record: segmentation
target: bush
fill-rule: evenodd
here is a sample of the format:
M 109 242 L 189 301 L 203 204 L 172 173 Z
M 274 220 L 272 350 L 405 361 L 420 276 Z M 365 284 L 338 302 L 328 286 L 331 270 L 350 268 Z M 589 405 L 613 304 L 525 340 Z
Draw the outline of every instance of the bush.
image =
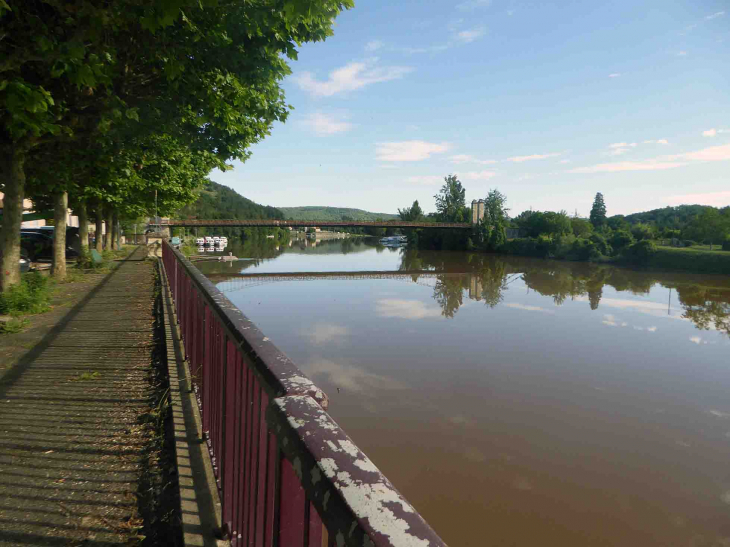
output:
M 19 284 L 13 286 L 3 293 L 0 293 L 0 314 L 18 315 L 42 313 L 50 309 L 50 279 L 38 272 L 30 272 L 22 276 Z
M 657 251 L 656 245 L 651 240 L 642 240 L 625 248 L 622 255 L 626 261 L 637 265 L 646 264 Z
M 612 250 L 611 245 L 607 242 L 605 237 L 598 233 L 594 233 L 589 237 L 589 241 L 593 243 L 600 254 L 605 256 L 609 256 L 612 254 Z
M 614 232 L 611 236 L 609 241 L 612 247 L 614 252 L 618 253 L 619 252 L 626 247 L 634 243 L 634 238 L 630 232 L 624 230 L 620 230 Z
M 682 243 L 684 247 L 691 247 L 697 244 L 695 241 L 689 240 L 683 240 Z
M 595 243 L 590 239 L 577 239 L 572 246 L 570 258 L 583 261 L 594 261 L 601 258 L 602 254 Z
M 722 250 L 726 251 L 730 251 L 730 235 L 728 235 L 722 245 Z
M 518 238 L 507 241 L 500 249 L 507 254 L 544 258 L 549 257 L 552 249 L 552 243 L 549 238 L 543 236 L 536 238 Z

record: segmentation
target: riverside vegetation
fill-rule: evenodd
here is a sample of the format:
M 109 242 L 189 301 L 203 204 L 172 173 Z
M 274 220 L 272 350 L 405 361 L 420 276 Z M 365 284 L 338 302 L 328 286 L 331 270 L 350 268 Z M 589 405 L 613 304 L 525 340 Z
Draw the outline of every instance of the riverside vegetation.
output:
M 685 205 L 629 215 L 607 216 L 605 200 L 601 192 L 596 195 L 589 219 L 571 216 L 564 211 L 525 211 L 510 219 L 505 195 L 494 189 L 485 197 L 485 216 L 469 235 L 449 230 L 408 230 L 411 246 L 423 249 L 479 250 L 513 255 L 578 261 L 607 262 L 637 266 L 704 273 L 730 273 L 730 207 L 719 209 L 709 206 Z M 465 190 L 456 175 L 449 175 L 435 198 L 436 212 L 426 215 L 416 200 L 412 206 L 399 210 L 400 220 L 444 222 L 468 222 L 472 213 L 465 203 Z M 507 238 L 508 229 L 517 237 Z

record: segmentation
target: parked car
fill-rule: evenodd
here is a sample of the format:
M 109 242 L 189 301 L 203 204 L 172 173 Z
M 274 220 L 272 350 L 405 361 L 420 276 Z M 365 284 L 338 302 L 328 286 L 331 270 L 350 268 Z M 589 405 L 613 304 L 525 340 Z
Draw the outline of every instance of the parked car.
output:
M 53 256 L 53 237 L 33 230 L 21 230 L 21 248 L 29 259 L 34 262 L 43 261 L 51 261 Z M 79 253 L 70 247 L 66 246 L 66 259 L 71 259 L 79 257 Z

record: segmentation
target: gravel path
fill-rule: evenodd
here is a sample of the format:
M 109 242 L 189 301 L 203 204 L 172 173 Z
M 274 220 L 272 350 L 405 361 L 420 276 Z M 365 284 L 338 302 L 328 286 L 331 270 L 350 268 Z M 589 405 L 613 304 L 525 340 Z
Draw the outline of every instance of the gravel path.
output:
M 153 265 L 144 259 L 146 252 L 140 247 L 102 282 L 93 288 L 33 347 L 0 378 L 0 545 L 122 545 L 139 541 L 143 523 L 138 512 L 138 489 L 150 457 L 148 448 L 155 431 L 149 405 L 152 392 L 150 363 L 154 345 L 154 284 Z

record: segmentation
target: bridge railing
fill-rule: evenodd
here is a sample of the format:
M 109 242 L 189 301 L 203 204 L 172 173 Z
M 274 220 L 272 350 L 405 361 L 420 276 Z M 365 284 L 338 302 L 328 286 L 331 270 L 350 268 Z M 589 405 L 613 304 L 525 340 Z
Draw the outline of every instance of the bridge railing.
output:
M 443 546 L 443 542 L 423 519 L 327 413 L 328 399 L 269 339 L 178 251 L 164 241 L 163 263 L 175 306 L 195 393 L 201 413 L 203 429 L 221 498 L 223 528 L 234 546 L 283 546 L 287 547 L 362 546 L 380 547 Z

